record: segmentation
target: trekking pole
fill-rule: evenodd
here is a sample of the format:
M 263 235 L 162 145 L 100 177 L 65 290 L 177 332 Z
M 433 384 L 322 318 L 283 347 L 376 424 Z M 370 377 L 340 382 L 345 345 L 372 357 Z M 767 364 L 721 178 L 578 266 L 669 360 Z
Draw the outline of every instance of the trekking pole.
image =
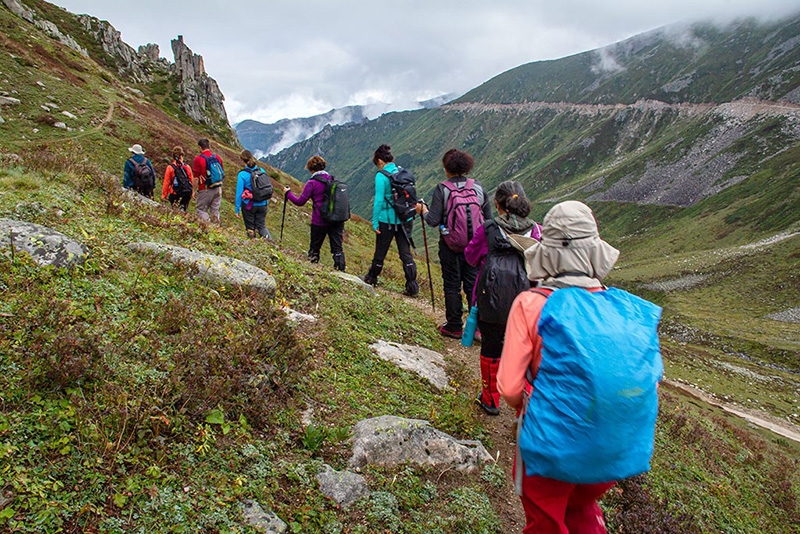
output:
M 421 220 L 423 229 L 423 237 L 426 260 L 427 271 L 430 290 L 431 296 L 431 300 L 432 310 L 435 311 L 434 295 L 432 281 L 430 265 L 429 256 L 426 227 L 426 223 L 423 216 L 421 216 Z
M 286 206 L 288 198 L 288 191 L 284 196 L 284 200 L 282 212 L 282 216 L 280 234 L 280 241 L 282 242 L 284 226 L 286 210 Z

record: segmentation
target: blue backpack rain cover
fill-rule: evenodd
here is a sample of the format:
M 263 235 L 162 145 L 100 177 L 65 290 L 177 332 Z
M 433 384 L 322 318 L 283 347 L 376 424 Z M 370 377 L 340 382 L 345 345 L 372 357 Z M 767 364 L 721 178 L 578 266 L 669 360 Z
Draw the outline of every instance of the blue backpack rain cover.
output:
M 536 475 L 568 482 L 588 484 L 619 480 L 648 471 L 654 445 L 654 434 L 658 407 L 657 384 L 664 373 L 657 331 L 662 308 L 620 289 L 591 292 L 581 288 L 557 289 L 548 297 L 541 314 L 538 330 L 543 342 L 541 362 L 528 403 L 519 437 L 519 447 L 528 477 Z
M 219 159 L 215 153 L 210 156 L 203 155 L 206 162 L 206 176 L 205 183 L 207 190 L 221 186 L 224 178 L 224 171 Z

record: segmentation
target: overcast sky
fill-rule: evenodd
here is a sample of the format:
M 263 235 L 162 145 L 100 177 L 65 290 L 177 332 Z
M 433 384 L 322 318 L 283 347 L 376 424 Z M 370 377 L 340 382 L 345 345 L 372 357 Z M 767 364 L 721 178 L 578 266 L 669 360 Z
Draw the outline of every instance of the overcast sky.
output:
M 270 123 L 283 118 L 307 117 L 352 104 L 392 103 L 393 109 L 409 109 L 415 102 L 450 93 L 461 94 L 502 72 L 530 61 L 553 59 L 597 48 L 676 21 L 712 18 L 722 21 L 736 16 L 751 15 L 773 18 L 799 11 L 798 0 L 397 0 L 390 2 L 354 0 L 139 0 L 133 3 L 106 0 L 54 0 L 72 13 L 85 13 L 110 22 L 133 48 L 151 42 L 159 44 L 162 56 L 173 62 L 170 40 L 181 34 L 194 53 L 202 55 L 207 73 L 217 81 L 226 99 L 226 108 L 232 125 L 248 118 Z

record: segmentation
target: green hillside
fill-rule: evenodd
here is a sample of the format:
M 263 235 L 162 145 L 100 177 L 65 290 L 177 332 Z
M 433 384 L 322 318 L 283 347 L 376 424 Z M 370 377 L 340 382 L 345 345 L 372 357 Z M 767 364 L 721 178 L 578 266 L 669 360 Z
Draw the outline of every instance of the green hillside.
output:
M 242 501 L 253 500 L 274 511 L 294 533 L 503 533 L 515 530 L 509 463 L 504 457 L 473 474 L 411 466 L 363 468 L 372 496 L 344 509 L 321 494 L 316 477 L 326 463 L 338 470 L 349 467 L 351 426 L 365 418 L 388 414 L 421 419 L 460 439 L 479 440 L 491 451 L 507 450 L 512 431 L 484 417 L 475 406 L 477 349 L 465 359 L 435 331 L 442 303 L 433 311 L 423 299 L 402 299 L 403 273 L 393 251 L 374 296 L 333 275 L 329 254 L 317 266 L 307 263 L 309 210 L 272 202 L 266 224 L 280 243 L 248 240 L 232 209 L 234 180 L 226 179 L 220 228 L 164 206 L 147 206 L 124 197 L 119 183 L 128 145 L 142 142 L 161 176 L 172 146 L 180 144 L 193 154 L 198 137 L 208 135 L 230 169 L 238 167 L 237 151 L 220 132 L 188 120 L 175 105 L 179 96 L 168 78 L 146 88 L 122 79 L 65 12 L 40 1 L 28 3 L 89 50 L 89 58 L 64 46 L 0 5 L 0 96 L 20 101 L 0 105 L 0 217 L 44 225 L 84 243 L 91 252 L 85 264 L 69 269 L 41 268 L 25 252 L 0 247 L 0 530 L 4 532 L 258 532 L 243 518 Z M 686 395 L 680 386 L 695 385 L 719 400 L 785 423 L 798 421 L 800 324 L 767 319 L 800 303 L 797 151 L 789 118 L 778 116 L 774 122 L 757 118 L 742 125 L 728 187 L 688 206 L 592 201 L 603 234 L 624 252 L 611 281 L 664 305 L 663 350 L 667 367 L 651 473 L 623 483 L 602 502 L 611 532 L 695 532 L 794 533 L 800 523 L 800 445 Z M 648 164 L 635 159 L 640 152 L 669 156 L 690 153 L 719 124 L 702 117 L 683 123 L 669 111 L 642 113 L 639 131 L 606 109 L 592 122 L 576 109 L 542 108 L 514 120 L 516 110 L 451 109 L 391 114 L 359 127 L 337 128 L 289 151 L 298 162 L 324 145 L 333 173 L 351 182 L 355 203 L 369 205 L 374 169 L 368 161 L 377 143 L 390 142 L 399 162 L 414 169 L 427 193 L 441 177 L 438 161 L 445 147 L 462 145 L 478 155 L 476 174 L 492 188 L 502 176 L 524 177 L 528 190 L 538 183 L 536 218 L 558 197 L 583 187 L 587 194 L 621 195 L 613 186 Z M 239 259 L 269 272 L 278 284 L 274 297 L 208 283 L 161 257 L 130 252 L 129 243 L 151 241 Z M 414 344 L 443 353 L 451 387 L 441 393 L 423 379 L 375 357 L 367 346 L 378 340 Z M 344 243 L 349 273 L 364 274 L 371 258 L 374 235 L 368 223 L 356 216 L 348 225 Z M 283 171 L 304 179 L 303 165 L 268 169 L 276 185 L 303 186 Z M 317 317 L 316 323 L 290 323 L 283 306 Z M 594 135 L 595 156 L 579 159 L 581 143 Z M 428 294 L 423 255 L 418 256 L 422 294 Z M 433 264 L 434 292 L 441 295 L 440 274 Z M 551 179 L 556 168 L 566 180 Z
M 747 97 L 781 101 L 800 84 L 800 74 L 795 67 L 800 61 L 800 49 L 792 43 L 800 32 L 800 18 L 795 17 L 766 24 L 750 19 L 736 21 L 722 27 L 709 23 L 680 24 L 655 30 L 600 49 L 557 60 L 530 63 L 502 73 L 459 98 L 457 102 L 479 102 L 484 103 L 565 102 L 595 104 L 633 103 L 640 100 L 655 100 L 672 103 L 725 102 Z

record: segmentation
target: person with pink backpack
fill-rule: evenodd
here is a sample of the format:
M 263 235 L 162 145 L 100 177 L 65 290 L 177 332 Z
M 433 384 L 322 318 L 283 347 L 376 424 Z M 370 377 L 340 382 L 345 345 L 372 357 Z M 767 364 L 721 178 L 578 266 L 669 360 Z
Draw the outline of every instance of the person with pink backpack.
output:
M 470 307 L 474 301 L 473 291 L 478 269 L 467 262 L 464 256 L 464 250 L 474 234 L 492 214 L 489 199 L 483 187 L 478 181 L 467 177 L 474 164 L 474 159 L 469 153 L 456 149 L 450 149 L 444 155 L 442 161 L 447 180 L 438 184 L 434 191 L 430 207 L 421 202 L 418 206 L 418 211 L 426 224 L 440 229 L 439 256 L 443 280 L 446 322 L 438 328 L 443 336 L 460 339 L 463 332 L 463 311 L 462 290 L 467 298 L 467 303 Z

